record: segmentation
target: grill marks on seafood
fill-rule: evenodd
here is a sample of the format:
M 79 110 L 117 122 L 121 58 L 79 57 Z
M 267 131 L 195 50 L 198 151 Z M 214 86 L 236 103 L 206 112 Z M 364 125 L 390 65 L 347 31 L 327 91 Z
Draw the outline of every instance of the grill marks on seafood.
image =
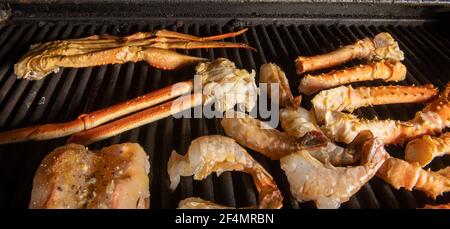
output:
M 430 163 L 435 157 L 440 157 L 450 153 L 450 132 L 447 132 L 438 137 L 434 137 L 429 135 L 422 136 L 422 138 L 414 139 L 408 143 L 406 147 L 405 158 L 408 162 L 414 163 L 415 162 L 419 163 L 419 165 L 423 167 Z
M 291 192 L 296 199 L 301 202 L 313 200 L 318 208 L 338 208 L 341 203 L 348 201 L 350 197 L 356 193 L 359 189 L 373 177 L 385 160 L 387 153 L 384 149 L 382 142 L 376 138 L 372 138 L 371 132 L 363 132 L 359 141 L 363 142 L 357 150 L 361 152 L 361 165 L 353 167 L 335 167 L 328 163 L 323 163 L 314 158 L 306 151 L 300 151 L 281 158 L 280 163 L 282 168 L 285 172 L 290 185 Z
M 367 38 L 358 41 L 353 44 L 342 47 L 332 52 L 324 54 L 309 57 L 301 56 L 296 59 L 297 74 L 301 74 L 305 72 L 326 68 L 338 65 L 354 59 L 362 59 L 378 61 L 381 60 L 387 60 L 393 62 L 404 60 L 404 53 L 399 48 L 398 44 L 390 34 L 385 32 L 383 32 L 376 35 L 373 39 Z
M 281 208 L 283 199 L 279 190 L 271 175 L 240 146 L 232 139 L 224 136 L 216 135 L 211 135 L 198 138 L 192 141 L 187 153 L 182 156 L 173 151 L 168 163 L 168 173 L 170 177 L 170 187 L 173 191 L 177 187 L 180 181 L 180 176 L 190 176 L 194 175 L 194 180 L 201 180 L 214 172 L 218 175 L 225 171 L 240 171 L 248 173 L 251 175 L 259 193 L 259 204 L 258 208 Z M 203 204 L 198 206 L 206 206 L 204 201 Z
M 202 38 L 186 34 L 163 30 L 152 32 L 141 32 L 123 37 L 107 35 L 98 35 L 77 39 L 54 41 L 32 45 L 28 53 L 25 54 L 14 67 L 15 73 L 19 79 L 39 80 L 53 72 L 58 72 L 61 67 L 88 67 L 109 64 L 122 64 L 128 62 L 134 62 L 145 61 L 152 66 L 158 68 L 166 70 L 171 70 L 179 68 L 192 63 L 203 61 L 207 59 L 179 54 L 171 49 L 225 48 L 242 48 L 254 50 L 253 48 L 243 43 L 221 42 L 215 42 L 218 40 L 239 35 L 245 32 L 247 28 L 239 31 L 230 33 Z
M 124 143 L 104 148 L 99 151 L 91 151 L 83 146 L 75 144 L 70 144 L 57 148 L 45 157 L 37 171 L 34 178 L 30 204 L 29 208 L 139 208 L 143 209 L 149 207 L 150 194 L 149 191 L 149 179 L 148 175 L 150 168 L 148 157 L 142 148 L 137 143 Z
M 321 90 L 330 88 L 355 82 L 370 81 L 379 79 L 387 82 L 391 81 L 396 82 L 404 80 L 407 72 L 406 67 L 402 63 L 398 62 L 393 63 L 385 61 L 375 62 L 362 65 L 341 70 L 337 70 L 327 73 L 319 75 L 306 75 L 301 79 L 299 87 L 299 92 L 308 95 L 313 94 Z

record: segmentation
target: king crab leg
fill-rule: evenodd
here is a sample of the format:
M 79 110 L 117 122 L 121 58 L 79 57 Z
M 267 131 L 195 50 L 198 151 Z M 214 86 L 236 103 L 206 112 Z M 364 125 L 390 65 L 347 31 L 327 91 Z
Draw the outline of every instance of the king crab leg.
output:
M 309 57 L 301 56 L 296 59 L 297 74 L 301 74 L 305 72 L 326 68 L 338 65 L 354 59 L 380 60 L 399 61 L 404 60 L 404 54 L 399 48 L 397 43 L 392 36 L 388 33 L 383 32 L 376 35 L 373 39 L 367 38 L 358 41 L 354 43 L 340 48 L 332 52 L 320 55 Z
M 443 128 L 450 127 L 450 82 L 443 93 L 435 100 L 430 103 L 422 110 L 416 113 L 413 119 L 408 121 L 386 120 L 371 120 L 361 119 L 353 115 L 337 111 L 325 111 L 325 124 L 323 128 L 328 136 L 336 141 L 350 143 L 359 132 L 365 130 L 371 130 L 375 136 L 383 140 L 384 144 L 401 144 L 424 135 L 433 135 L 442 132 Z
M 398 62 L 393 63 L 385 61 L 380 61 L 341 70 L 331 71 L 331 72 L 319 75 L 305 75 L 301 80 L 299 87 L 299 92 L 308 95 L 313 94 L 321 90 L 330 88 L 355 82 L 368 81 L 372 81 L 378 79 L 388 82 L 389 81 L 397 82 L 405 79 L 406 75 L 406 67 L 402 63 Z
M 424 86 L 388 86 L 362 87 L 354 88 L 351 86 L 341 86 L 336 88 L 320 91 L 311 101 L 313 105 L 315 114 L 318 122 L 323 124 L 324 116 L 327 111 L 347 111 L 352 112 L 357 108 L 375 105 L 410 103 L 421 103 L 426 102 L 438 95 L 438 89 L 431 85 L 426 85 Z

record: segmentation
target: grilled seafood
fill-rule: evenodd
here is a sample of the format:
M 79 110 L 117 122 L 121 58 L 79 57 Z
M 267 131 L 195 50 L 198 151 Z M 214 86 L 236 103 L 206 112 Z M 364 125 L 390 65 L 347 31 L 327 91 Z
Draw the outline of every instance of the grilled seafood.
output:
M 234 208 L 230 207 L 225 206 L 209 201 L 196 197 L 190 197 L 180 201 L 178 207 L 180 209 L 232 209 Z
M 406 149 L 405 157 L 406 161 L 411 162 L 417 162 L 421 167 L 425 166 L 431 162 L 435 157 L 443 156 L 450 153 L 450 132 L 448 132 L 443 134 L 439 137 L 435 137 L 428 135 L 423 136 L 419 139 L 414 139 L 407 144 Z
M 223 112 L 231 108 L 237 104 L 243 104 L 246 111 L 250 111 L 255 106 L 257 97 L 258 89 L 255 82 L 255 71 L 250 73 L 243 69 L 237 69 L 232 61 L 222 58 L 220 58 L 212 62 L 200 63 L 196 69 L 197 73 L 195 77 L 201 79 L 203 91 L 183 96 L 175 100 L 167 102 L 155 107 L 152 107 L 126 117 L 98 127 L 74 134 L 67 142 L 71 142 L 85 145 L 111 137 L 132 129 L 172 115 L 199 105 L 214 102 L 217 111 Z
M 127 143 L 109 146 L 99 151 L 91 151 L 83 146 L 75 144 L 70 144 L 57 148 L 45 157 L 37 171 L 34 178 L 30 204 L 30 208 L 141 208 L 148 208 L 150 195 L 149 190 L 149 179 L 148 175 L 150 168 L 148 158 L 142 147 L 135 143 Z
M 309 149 L 308 151 L 313 157 L 322 162 L 328 161 L 335 166 L 350 164 L 356 163 L 360 156 L 358 151 L 357 153 L 358 145 L 362 143 L 358 140 L 355 140 L 348 148 L 344 148 L 335 144 L 325 136 L 317 125 L 313 112 L 307 110 L 301 107 L 289 107 L 281 110 L 280 113 L 280 119 L 283 130 L 290 136 L 296 137 L 297 139 L 304 137 L 306 133 L 315 132 L 324 136 L 321 136 L 322 140 L 326 142 L 326 146 L 316 149 Z
M 277 160 L 284 156 L 296 151 L 304 149 L 309 150 L 318 149 L 327 144 L 327 140 L 321 136 L 319 132 L 312 131 L 304 134 L 301 138 L 290 136 L 273 128 L 267 124 L 246 114 L 237 112 L 235 117 L 222 118 L 221 124 L 225 131 L 226 135 L 233 138 L 240 144 L 264 155 L 274 160 Z
M 261 65 L 260 70 L 259 79 L 260 83 L 267 83 L 267 92 L 269 96 L 272 94 L 271 89 L 271 84 L 275 83 L 278 84 L 279 92 L 279 105 L 282 107 L 286 107 L 292 105 L 294 99 L 289 86 L 289 83 L 284 72 L 280 68 L 280 67 L 275 64 L 271 63 Z
M 373 39 L 367 38 L 358 41 L 353 44 L 342 47 L 330 53 L 308 57 L 301 56 L 296 59 L 297 74 L 301 74 L 305 72 L 326 68 L 338 65 L 354 59 L 380 60 L 396 61 L 400 61 L 404 59 L 404 53 L 399 48 L 398 44 L 390 34 L 385 32 L 383 32 L 376 35 Z
M 54 41 L 32 45 L 30 50 L 24 55 L 14 67 L 15 73 L 19 79 L 39 80 L 53 72 L 58 72 L 61 67 L 89 67 L 110 64 L 120 64 L 128 62 L 134 62 L 145 61 L 152 66 L 160 69 L 169 70 L 179 68 L 185 65 L 207 60 L 203 58 L 188 56 L 180 54 L 172 50 L 177 49 L 220 48 L 239 48 L 254 49 L 244 43 L 218 42 L 214 41 L 239 35 L 245 32 L 247 28 L 239 31 L 225 34 L 207 37 L 200 37 L 164 30 L 160 30 L 152 32 L 141 32 L 123 37 L 107 35 L 96 35 L 83 38 L 66 40 Z
M 438 196 L 446 192 L 450 191 L 450 178 L 446 169 L 436 172 L 429 171 L 422 169 L 418 163 L 409 163 L 401 159 L 390 157 L 378 171 L 377 176 L 383 179 L 383 180 L 397 189 L 404 188 L 411 191 L 413 189 L 423 191 L 426 195 L 435 199 Z
M 299 92 L 308 95 L 313 94 L 321 90 L 330 88 L 355 82 L 370 81 L 379 79 L 387 82 L 392 81 L 396 82 L 404 80 L 406 76 L 406 68 L 401 62 L 392 62 L 383 61 L 379 62 L 374 62 L 354 67 L 341 70 L 332 71 L 328 73 L 319 75 L 306 75 L 301 79 L 299 87 Z
M 192 141 L 188 151 L 184 157 L 173 151 L 169 159 L 168 166 L 168 173 L 170 177 L 170 187 L 173 191 L 180 182 L 180 176 L 189 176 L 194 175 L 194 180 L 200 180 L 215 172 L 219 175 L 225 171 L 241 171 L 251 174 L 259 193 L 259 208 L 281 208 L 283 199 L 280 192 L 271 175 L 240 146 L 233 139 L 223 136 L 215 135 L 200 137 Z
M 193 81 L 186 81 L 178 83 L 169 86 L 117 104 L 86 114 L 80 115 L 77 119 L 63 123 L 56 123 L 39 125 L 12 130 L 0 133 L 0 144 L 12 143 L 35 140 L 43 140 L 57 138 L 66 136 L 95 127 L 120 117 L 143 109 L 174 98 L 184 94 L 189 93 L 193 90 Z
M 450 203 L 446 204 L 436 205 L 426 205 L 422 208 L 425 209 L 450 209 Z
M 376 138 L 372 138 L 370 133 L 365 135 L 364 143 L 360 145 L 361 159 L 361 165 L 353 167 L 335 167 L 327 163 L 324 164 L 313 157 L 306 151 L 300 151 L 281 158 L 280 163 L 282 168 L 285 172 L 290 185 L 291 192 L 296 199 L 301 202 L 313 200 L 318 208 L 338 208 L 341 203 L 348 201 L 351 196 L 355 194 L 358 190 L 374 176 L 387 157 L 387 153 L 384 149 L 382 142 Z
M 225 110 L 233 107 L 235 103 L 243 103 L 247 110 L 251 110 L 255 105 L 258 90 L 254 81 L 255 72 L 249 73 L 245 70 L 237 69 L 233 63 L 226 59 L 220 58 L 210 63 L 201 63 L 197 69 L 197 75 L 201 80 L 203 91 L 189 95 L 182 96 L 176 100 L 170 101 L 155 107 L 150 107 L 152 106 L 191 92 L 194 90 L 194 82 L 190 81 L 180 82 L 121 103 L 86 114 L 81 115 L 75 120 L 64 123 L 47 124 L 28 127 L 4 132 L 0 134 L 0 144 L 28 141 L 31 140 L 43 140 L 67 136 L 78 132 L 87 130 L 123 116 L 146 108 L 148 109 L 128 117 L 121 121 L 113 122 L 92 132 L 82 134 L 88 138 L 87 134 L 93 134 L 97 138 L 86 139 L 82 142 L 80 138 L 78 143 L 83 143 L 91 142 L 106 138 L 104 134 L 111 136 L 118 134 L 126 130 L 154 121 L 158 120 L 196 105 L 200 105 L 204 101 L 206 102 L 215 100 L 217 109 Z
M 375 105 L 407 103 L 422 103 L 428 101 L 438 94 L 438 89 L 431 85 L 426 85 L 424 86 L 388 86 L 362 87 L 354 88 L 351 86 L 341 86 L 336 88 L 320 91 L 311 101 L 313 105 L 316 117 L 319 123 L 323 123 L 326 111 L 352 111 L 358 108 Z
M 344 113 L 337 111 L 329 111 L 325 112 L 325 124 L 323 127 L 325 134 L 335 141 L 339 141 L 347 143 L 351 142 L 360 131 L 369 130 L 377 137 L 383 140 L 384 144 L 400 144 L 427 134 L 433 135 L 440 132 L 446 127 L 450 127 L 450 82 L 443 93 L 435 100 L 430 103 L 423 109 L 415 114 L 414 118 L 408 121 L 384 120 L 372 120 L 360 119 L 353 115 Z

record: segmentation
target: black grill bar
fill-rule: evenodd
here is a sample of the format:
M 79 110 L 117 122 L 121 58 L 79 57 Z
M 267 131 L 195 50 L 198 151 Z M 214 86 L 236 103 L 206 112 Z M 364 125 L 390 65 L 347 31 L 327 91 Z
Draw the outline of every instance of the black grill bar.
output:
M 194 71 L 193 67 L 175 71 L 163 71 L 152 68 L 143 62 L 75 69 L 66 68 L 39 81 L 16 80 L 12 66 L 33 43 L 59 39 L 73 38 L 105 33 L 123 35 L 141 31 L 165 29 L 202 36 L 224 33 L 243 28 L 241 24 L 223 26 L 216 24 L 173 24 L 165 25 L 142 22 L 119 24 L 91 23 L 38 23 L 23 21 L 0 29 L 0 131 L 37 124 L 68 121 L 78 116 L 149 92 L 176 82 L 192 78 Z M 257 52 L 233 49 L 195 50 L 177 50 L 185 54 L 213 59 L 221 57 L 229 58 L 240 68 L 259 70 L 260 65 L 270 62 L 279 64 L 288 76 L 293 94 L 298 95 L 297 87 L 301 78 L 295 74 L 294 60 L 300 55 L 311 55 L 325 53 L 367 36 L 373 36 L 382 31 L 390 32 L 398 42 L 405 55 L 404 63 L 408 69 L 407 79 L 399 85 L 422 85 L 431 83 L 443 90 L 449 79 L 450 42 L 446 34 L 433 25 L 406 25 L 292 24 L 248 25 L 248 32 L 238 37 L 225 40 L 235 42 L 245 42 L 256 48 Z M 225 172 L 220 176 L 212 175 L 201 181 L 196 181 L 189 177 L 183 177 L 178 188 L 174 192 L 170 191 L 167 170 L 167 162 L 173 149 L 184 155 L 191 141 L 200 136 L 224 133 L 220 125 L 220 119 L 176 119 L 169 117 L 159 121 L 94 144 L 89 148 L 99 148 L 111 144 L 130 141 L 140 143 L 149 155 L 151 166 L 151 208 L 175 208 L 183 198 L 195 196 L 233 207 L 243 207 L 257 204 L 258 194 L 250 175 L 238 172 Z M 0 176 L 5 184 L 0 187 L 0 205 L 15 208 L 27 208 L 34 173 L 44 156 L 56 147 L 64 144 L 66 138 L 0 146 Z M 449 202 L 449 194 L 434 201 L 417 191 L 396 190 L 378 178 L 374 178 L 347 202 L 341 208 L 421 208 L 424 204 Z M 277 160 L 272 161 L 249 149 L 250 154 L 270 172 L 281 189 L 285 208 L 314 208 L 313 202 L 299 203 L 290 194 L 288 181 Z M 395 119 L 408 120 L 424 105 L 407 104 L 381 106 L 358 109 L 355 114 L 366 118 Z M 450 157 L 434 160 L 429 167 L 434 170 L 450 165 Z M 393 156 L 403 157 L 404 147 L 388 146 L 388 150 Z M 377 86 L 395 84 L 376 81 L 356 83 L 352 86 Z M 309 109 L 311 96 L 304 96 L 302 106 Z M 336 68 L 348 67 L 362 63 L 361 61 L 352 61 Z M 327 72 L 323 70 L 314 73 Z

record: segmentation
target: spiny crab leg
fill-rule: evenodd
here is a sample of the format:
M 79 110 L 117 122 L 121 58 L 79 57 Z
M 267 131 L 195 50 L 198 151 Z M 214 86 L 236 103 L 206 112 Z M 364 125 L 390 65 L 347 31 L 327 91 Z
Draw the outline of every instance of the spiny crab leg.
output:
M 45 124 L 8 131 L 0 133 L 0 144 L 12 143 L 33 140 L 41 140 L 50 139 L 67 136 L 72 134 L 78 132 L 92 128 L 117 118 L 143 109 L 191 92 L 193 88 L 193 81 L 186 81 L 178 83 L 169 86 L 149 93 L 127 101 L 87 114 L 80 115 L 77 119 L 64 123 Z
M 354 88 L 351 86 L 341 86 L 336 88 L 320 91 L 311 101 L 313 105 L 316 118 L 319 123 L 323 123 L 326 111 L 347 111 L 352 112 L 357 108 L 376 105 L 408 103 L 421 103 L 426 102 L 438 95 L 438 89 L 430 84 L 423 86 L 388 86 L 362 87 Z
M 429 135 L 426 135 L 421 138 L 415 139 L 409 142 L 406 147 L 405 158 L 410 163 L 416 162 L 423 167 L 430 163 L 435 157 L 440 157 L 450 153 L 450 132 L 447 132 L 438 137 L 434 137 Z
M 145 61 L 154 67 L 166 70 L 171 70 L 179 68 L 192 63 L 206 61 L 206 59 L 197 57 L 193 57 L 177 53 L 171 49 L 225 48 L 243 48 L 252 50 L 256 50 L 245 43 L 222 42 L 214 41 L 225 38 L 237 36 L 245 32 L 245 29 L 240 31 L 231 33 L 212 36 L 203 38 L 164 30 L 154 32 L 133 34 L 125 37 L 119 37 L 108 35 L 94 36 L 78 39 L 66 40 L 35 44 L 31 48 L 19 61 L 15 66 L 15 74 L 20 78 L 38 80 L 53 72 L 57 72 L 62 67 L 89 67 L 110 64 L 122 64 L 128 62 L 134 62 Z
M 321 90 L 330 88 L 355 82 L 368 81 L 379 79 L 387 82 L 392 81 L 397 82 L 405 79 L 406 75 L 406 67 L 402 63 L 398 62 L 393 63 L 385 61 L 374 62 L 341 70 L 337 70 L 319 75 L 305 75 L 301 80 L 299 87 L 299 92 L 308 95 L 313 94 Z
M 391 157 L 384 162 L 384 163 L 378 171 L 377 176 L 383 179 L 383 180 L 397 189 L 404 188 L 411 191 L 412 189 L 423 191 L 428 196 L 434 199 L 438 196 L 450 191 L 450 178 L 447 173 L 448 172 L 448 168 L 435 172 L 422 169 L 418 163 L 409 163 L 401 159 Z
M 427 134 L 432 135 L 442 132 L 443 128 L 450 127 L 450 82 L 439 98 L 431 102 L 423 109 L 415 114 L 414 118 L 408 121 L 386 120 L 372 120 L 360 119 L 353 115 L 337 111 L 325 111 L 325 124 L 323 128 L 328 136 L 336 141 L 348 143 L 352 141 L 359 132 L 365 130 L 371 130 L 375 136 L 383 140 L 384 144 L 400 144 Z
M 301 56 L 296 59 L 297 74 L 301 74 L 305 72 L 326 68 L 338 65 L 354 59 L 380 60 L 399 61 L 404 60 L 404 54 L 399 48 L 397 43 L 392 36 L 388 33 L 383 32 L 376 35 L 373 39 L 367 38 L 358 41 L 353 44 L 342 47 L 332 52 L 320 55 L 309 57 Z

